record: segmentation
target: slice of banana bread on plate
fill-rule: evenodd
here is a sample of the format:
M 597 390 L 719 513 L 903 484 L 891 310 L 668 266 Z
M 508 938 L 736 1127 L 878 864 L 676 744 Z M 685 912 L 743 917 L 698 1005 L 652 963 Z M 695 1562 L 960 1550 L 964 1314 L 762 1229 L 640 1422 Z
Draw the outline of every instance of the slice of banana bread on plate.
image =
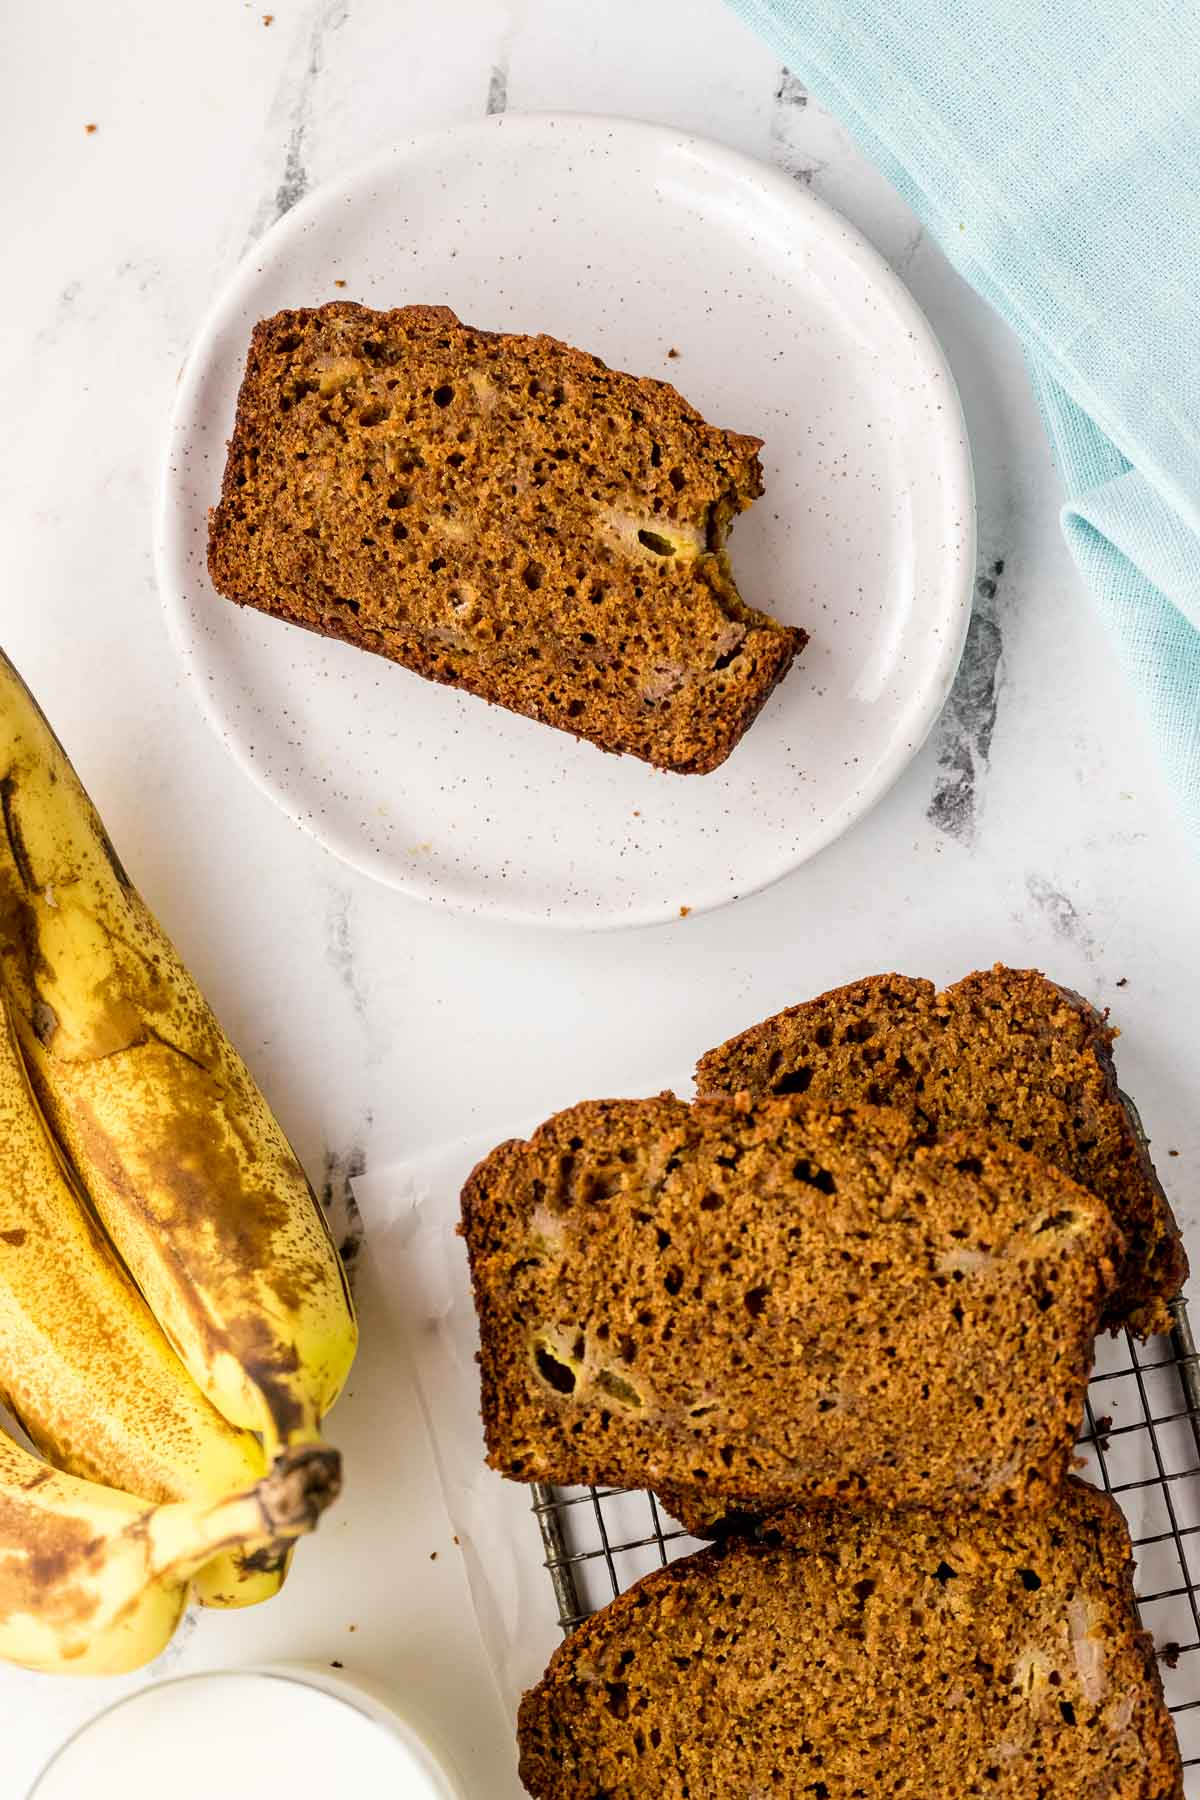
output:
M 902 1506 L 1044 1502 L 1063 1481 L 1080 1421 L 1092 1342 L 1121 1242 L 1105 1204 L 1016 1148 L 976 1131 L 925 1147 L 901 1115 L 864 1107 L 824 1113 L 795 1098 L 685 1103 L 668 1094 L 650 1100 L 583 1103 L 550 1119 L 528 1141 L 503 1144 L 477 1167 L 463 1191 L 463 1218 L 481 1334 L 482 1409 L 491 1466 L 516 1479 L 702 1491 L 707 1502 L 755 1511 L 801 1501 Z
M 385 312 L 337 301 L 319 308 L 281 312 L 254 328 L 219 503 L 210 520 L 209 567 L 214 587 L 231 600 L 381 654 L 415 671 L 656 766 L 682 773 L 708 773 L 729 755 L 807 640 L 741 601 L 724 547 L 732 519 L 762 492 L 758 439 L 711 427 L 669 384 L 620 373 L 552 338 L 490 333 L 463 325 L 446 307 L 412 306 Z
M 832 1105 L 873 1103 L 901 1109 L 920 1131 L 933 1135 L 976 1127 L 1002 1134 L 1103 1198 L 1111 1207 L 1127 1246 L 1105 1323 L 1126 1323 L 1141 1336 L 1170 1329 L 1168 1303 L 1178 1295 L 1189 1272 L 1179 1230 L 1145 1147 L 1118 1092 L 1111 1050 L 1117 1032 L 1081 996 L 1058 986 L 1038 971 L 997 967 L 970 975 L 939 994 L 931 982 L 890 974 L 868 977 L 786 1010 L 702 1056 L 695 1076 L 700 1093 L 806 1094 L 812 1101 Z
M 830 1800 L 976 1796 L 1009 1800 L 1183 1800 L 1182 1765 L 1149 1636 L 1138 1630 L 1133 1606 L 1130 1537 L 1117 1506 L 1107 1497 L 1072 1479 L 1049 1512 L 940 1518 L 918 1513 L 848 1517 L 827 1512 L 786 1517 L 767 1541 L 709 1549 L 645 1578 L 567 1637 L 519 1709 L 520 1778 L 536 1800 L 730 1800 L 734 1796 L 826 1796 Z

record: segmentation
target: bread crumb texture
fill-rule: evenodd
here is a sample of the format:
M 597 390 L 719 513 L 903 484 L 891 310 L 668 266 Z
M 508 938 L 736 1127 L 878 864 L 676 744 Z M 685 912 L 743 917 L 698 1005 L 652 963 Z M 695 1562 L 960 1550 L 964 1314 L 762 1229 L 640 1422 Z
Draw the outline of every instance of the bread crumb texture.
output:
M 555 1116 L 526 1141 L 503 1144 L 476 1169 L 463 1193 L 463 1217 L 481 1329 L 482 1408 L 491 1465 L 515 1479 L 665 1489 L 690 1523 L 729 1508 L 758 1512 L 802 1499 L 846 1506 L 1045 1505 L 1065 1477 L 1080 1421 L 1092 1343 L 1121 1242 L 1104 1203 L 1021 1151 L 975 1130 L 925 1146 L 901 1114 L 863 1107 L 830 1114 L 797 1099 L 681 1101 L 668 1094 L 652 1100 L 589 1102 Z
M 503 335 L 468 328 L 443 307 L 410 307 L 383 313 L 340 300 L 313 310 L 283 312 L 257 325 L 253 335 L 220 500 L 210 523 L 209 568 L 215 588 L 230 599 L 384 655 L 416 672 L 677 773 L 706 773 L 726 759 L 807 640 L 743 603 L 724 548 L 731 522 L 762 490 L 758 439 L 712 428 L 670 385 L 619 373 L 552 338 Z
M 1182 1766 L 1149 1639 L 1134 1623 L 1129 1533 L 1110 1499 L 1072 1480 L 1050 1512 L 1009 1517 L 792 1515 L 767 1542 L 709 1549 L 648 1577 L 569 1636 L 519 1710 L 520 1777 L 535 1800 L 729 1800 L 732 1796 L 838 1800 L 922 1800 L 951 1795 L 1003 1800 L 1183 1800 Z
M 1001 1134 L 1108 1201 L 1127 1244 L 1118 1286 L 1106 1311 L 1105 1324 L 1128 1324 L 1142 1336 L 1171 1328 L 1169 1304 L 1181 1291 L 1188 1269 L 1177 1222 L 1119 1094 L 1110 1046 L 1117 1034 L 1088 1002 L 1038 972 L 999 966 L 972 974 L 940 994 L 930 982 L 891 974 L 866 978 L 785 1011 L 729 1040 L 700 1059 L 695 1079 L 701 1093 L 802 1094 L 826 1104 L 876 1103 L 899 1109 L 927 1137 L 978 1126 Z

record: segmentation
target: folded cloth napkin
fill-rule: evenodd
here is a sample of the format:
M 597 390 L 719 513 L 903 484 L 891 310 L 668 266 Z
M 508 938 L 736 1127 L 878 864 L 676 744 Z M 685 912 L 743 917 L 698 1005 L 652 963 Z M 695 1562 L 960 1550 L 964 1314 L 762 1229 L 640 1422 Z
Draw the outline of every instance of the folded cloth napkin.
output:
M 1200 841 L 1200 11 L 1175 0 L 731 0 L 732 4 L 852 134 L 913 208 L 960 272 L 1014 328 L 1024 344 L 1068 498 L 1061 517 L 1070 548 L 1118 643 L 1196 837 Z

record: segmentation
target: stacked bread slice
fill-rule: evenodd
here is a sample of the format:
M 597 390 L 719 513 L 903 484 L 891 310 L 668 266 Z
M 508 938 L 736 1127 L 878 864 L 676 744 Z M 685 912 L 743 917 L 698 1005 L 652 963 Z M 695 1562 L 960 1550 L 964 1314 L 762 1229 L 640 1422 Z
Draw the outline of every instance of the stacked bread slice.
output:
M 540 1798 L 802 1794 L 1182 1795 L 1180 1766 L 1149 1643 L 1135 1625 L 1128 1532 L 1114 1504 L 1068 1476 L 1094 1338 L 1103 1321 L 1161 1328 L 1186 1271 L 1177 1228 L 1114 1084 L 1108 1027 L 1085 1003 L 1032 972 L 993 969 L 937 996 L 929 984 L 883 976 L 790 1010 L 701 1059 L 700 1099 L 585 1102 L 485 1158 L 464 1189 L 463 1217 L 480 1324 L 483 1414 L 491 1464 L 515 1479 L 654 1487 L 694 1531 L 722 1518 L 724 1542 L 642 1582 L 564 1645 L 521 1711 L 522 1776 Z
M 1076 1435 L 1094 1333 L 1112 1283 L 1121 1239 L 1103 1202 L 1004 1142 L 975 1132 L 924 1147 L 900 1115 L 864 1107 L 822 1113 L 795 1099 L 682 1102 L 667 1094 L 655 1100 L 584 1103 L 548 1121 L 527 1144 L 504 1146 L 474 1173 L 463 1200 L 482 1330 L 483 1411 L 493 1466 L 524 1479 L 698 1490 L 710 1501 L 756 1511 L 809 1501 L 893 1505 L 1016 1502 L 1062 1482 Z
M 999 1133 L 1108 1203 L 1126 1242 L 1118 1280 L 1105 1313 L 1105 1324 L 1125 1324 L 1142 1336 L 1170 1329 L 1169 1302 L 1179 1295 L 1188 1272 L 1180 1235 L 1160 1183 L 1118 1091 L 1111 1047 L 1117 1034 L 1088 1002 L 1036 972 L 998 967 L 971 975 L 939 994 L 930 982 L 891 975 L 868 978 L 783 1012 L 702 1056 L 695 1075 L 700 1094 L 804 1094 L 815 1104 L 877 1103 L 898 1109 L 926 1136 L 975 1128 Z
M 522 1702 L 519 1724 L 522 1779 L 539 1800 L 776 1796 L 892 1796 L 936 1800 L 967 1794 L 1016 1800 L 1156 1800 L 1183 1795 L 1178 1749 L 1162 1698 L 1150 1640 L 1133 1626 L 1128 1533 L 1112 1500 L 1072 1480 L 1051 1511 L 945 1517 L 919 1513 L 794 1513 L 769 1541 L 723 1543 L 650 1576 L 579 1628 L 556 1653 L 543 1680 Z

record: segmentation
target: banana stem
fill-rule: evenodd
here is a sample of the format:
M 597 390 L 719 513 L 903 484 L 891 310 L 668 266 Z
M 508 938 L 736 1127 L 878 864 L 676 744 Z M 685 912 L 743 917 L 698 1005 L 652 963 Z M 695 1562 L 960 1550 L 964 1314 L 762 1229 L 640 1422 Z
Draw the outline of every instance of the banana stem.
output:
M 267 1538 L 291 1540 L 313 1530 L 322 1512 L 336 1498 L 341 1486 L 340 1454 L 327 1445 L 310 1445 L 282 1453 L 269 1473 L 251 1491 L 207 1507 L 185 1502 L 161 1506 L 131 1524 L 129 1534 L 146 1538 L 148 1571 L 153 1578 L 168 1576 L 184 1580 L 222 1550 Z

